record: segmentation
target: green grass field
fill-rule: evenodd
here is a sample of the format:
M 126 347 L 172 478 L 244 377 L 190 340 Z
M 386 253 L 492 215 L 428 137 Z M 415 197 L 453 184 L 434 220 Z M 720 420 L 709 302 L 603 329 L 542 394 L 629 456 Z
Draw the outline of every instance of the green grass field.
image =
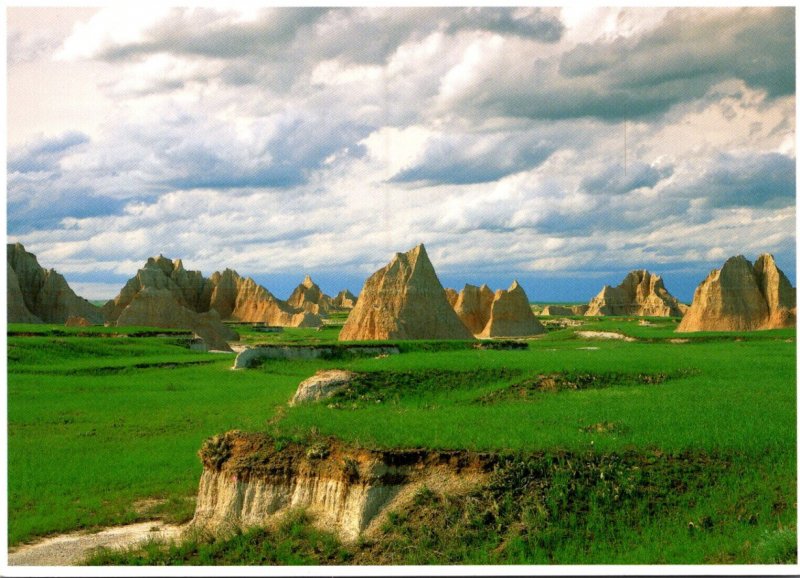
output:
M 761 563 L 796 561 L 796 337 L 794 329 L 746 333 L 675 334 L 675 320 L 606 318 L 536 337 L 525 350 L 473 350 L 458 344 L 406 344 L 401 354 L 386 357 L 319 361 L 267 361 L 257 369 L 230 371 L 234 355 L 191 352 L 180 336 L 100 338 L 77 334 L 9 327 L 8 351 L 9 539 L 11 545 L 50 533 L 162 517 L 179 521 L 190 518 L 201 469 L 196 453 L 203 439 L 226 430 L 266 431 L 298 440 L 330 435 L 349 443 L 372 447 L 422 447 L 497 451 L 548 460 L 563 454 L 591 469 L 626 456 L 610 478 L 634 488 L 617 503 L 604 504 L 597 493 L 608 481 L 581 478 L 581 470 L 552 470 L 545 494 L 512 496 L 510 487 L 472 497 L 469 508 L 451 496 L 426 495 L 415 512 L 384 529 L 387 547 L 370 544 L 330 547 L 319 563 Z M 207 559 L 235 563 L 234 548 L 242 563 L 314 561 L 314 548 L 283 546 L 285 539 L 263 531 L 239 536 L 236 543 L 188 544 L 173 553 L 151 550 L 150 558 L 106 558 L 103 563 L 209 563 Z M 347 368 L 366 376 L 358 385 L 325 402 L 290 408 L 285 405 L 299 382 L 321 368 Z M 338 326 L 267 334 L 239 329 L 245 343 L 329 343 L 336 340 Z M 578 339 L 577 330 L 616 331 L 637 338 L 636 342 Z M 466 510 L 506 502 L 515 505 L 492 514 L 494 523 L 463 517 Z M 642 456 L 658 456 L 657 483 L 638 484 Z M 293 539 L 331 541 L 297 519 L 290 523 Z M 259 557 L 267 543 L 309 556 Z M 435 513 L 455 517 L 439 527 L 424 516 Z M 147 497 L 161 500 L 154 509 L 139 507 Z

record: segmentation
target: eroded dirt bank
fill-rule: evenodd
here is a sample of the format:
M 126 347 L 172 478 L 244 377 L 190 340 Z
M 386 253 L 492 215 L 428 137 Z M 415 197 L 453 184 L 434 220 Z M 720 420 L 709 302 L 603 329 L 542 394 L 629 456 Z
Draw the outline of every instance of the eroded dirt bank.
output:
M 390 506 L 396 507 L 422 486 L 446 488 L 450 491 L 473 488 L 485 481 L 498 459 L 493 454 L 462 451 L 398 450 L 386 451 L 347 447 L 333 439 L 322 439 L 309 444 L 281 441 L 263 434 L 251 434 L 234 431 L 207 440 L 200 452 L 204 467 L 199 489 L 195 515 L 189 527 L 194 530 L 222 533 L 236 528 L 268 525 L 291 509 L 303 508 L 313 515 L 316 525 L 336 533 L 343 540 L 350 541 L 373 528 Z

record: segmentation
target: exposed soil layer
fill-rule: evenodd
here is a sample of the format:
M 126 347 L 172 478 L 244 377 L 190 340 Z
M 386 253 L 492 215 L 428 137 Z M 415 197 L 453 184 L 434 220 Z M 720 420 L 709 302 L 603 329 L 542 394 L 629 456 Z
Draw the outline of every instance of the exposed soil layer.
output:
M 606 453 L 566 451 L 514 453 L 422 449 L 370 449 L 348 446 L 332 438 L 313 438 L 306 442 L 280 440 L 264 434 L 229 432 L 206 441 L 200 453 L 205 468 L 193 528 L 219 534 L 226 522 L 238 527 L 264 526 L 272 529 L 291 512 L 303 508 L 312 524 L 339 537 L 355 564 L 415 564 L 470 563 L 474 548 L 490 549 L 490 560 L 512 564 L 518 554 L 528 556 L 532 549 L 547 552 L 567 534 L 584 535 L 589 545 L 595 532 L 625 532 L 676 508 L 689 496 L 696 499 L 728 472 L 730 457 L 695 451 L 667 453 L 655 449 Z M 621 425 L 605 422 L 586 426 L 586 433 L 598 434 L 618 432 Z M 525 552 L 505 551 L 524 544 Z M 712 528 L 714 519 L 699 521 Z

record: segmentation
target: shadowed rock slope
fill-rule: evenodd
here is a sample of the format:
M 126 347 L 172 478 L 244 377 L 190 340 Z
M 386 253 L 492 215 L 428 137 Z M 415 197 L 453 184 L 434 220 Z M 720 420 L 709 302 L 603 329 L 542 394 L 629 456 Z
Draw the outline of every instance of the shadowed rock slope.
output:
M 667 291 L 661 278 L 645 270 L 634 270 L 629 273 L 618 287 L 604 286 L 600 293 L 590 301 L 585 316 L 609 316 L 620 315 L 643 316 L 682 316 L 686 310 L 686 306 L 682 304 Z
M 100 309 L 75 294 L 62 275 L 52 269 L 46 270 L 40 266 L 35 255 L 26 251 L 22 243 L 7 244 L 7 310 L 9 323 L 65 323 L 68 318 L 75 316 L 83 317 L 92 323 L 103 323 L 103 316 Z
M 692 304 L 676 331 L 683 332 L 706 331 L 743 331 L 769 329 L 794 326 L 796 322 L 796 292 L 784 274 L 777 266 L 771 254 L 761 254 L 754 266 L 742 255 L 729 258 L 721 269 L 712 271 L 696 289 Z
M 445 292 L 428 257 L 423 244 L 405 253 L 397 253 L 388 265 L 377 271 L 367 279 L 360 293 L 359 298 L 340 333 L 339 340 L 422 339 L 473 339 L 472 335 L 460 320 L 448 302 Z

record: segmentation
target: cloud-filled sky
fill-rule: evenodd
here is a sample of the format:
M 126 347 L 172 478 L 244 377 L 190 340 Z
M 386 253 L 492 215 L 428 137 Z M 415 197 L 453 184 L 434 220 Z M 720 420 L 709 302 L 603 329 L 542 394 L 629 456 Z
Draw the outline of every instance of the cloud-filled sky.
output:
M 19 241 L 87 298 L 111 298 L 150 255 L 165 254 L 207 274 L 230 266 L 284 297 L 309 272 L 329 294 L 346 287 L 357 292 L 366 277 L 397 253 L 424 241 L 443 284 L 459 288 L 466 282 L 504 288 L 517 277 L 533 301 L 586 301 L 606 283 L 617 285 L 630 269 L 647 268 L 663 277 L 668 289 L 688 303 L 698 282 L 731 255 L 773 252 L 779 265 L 795 282 L 795 8 L 349 8 L 157 8 L 147 4 L 131 8 L 10 8 L 7 13 L 8 83 L 7 229 L 9 241 Z

